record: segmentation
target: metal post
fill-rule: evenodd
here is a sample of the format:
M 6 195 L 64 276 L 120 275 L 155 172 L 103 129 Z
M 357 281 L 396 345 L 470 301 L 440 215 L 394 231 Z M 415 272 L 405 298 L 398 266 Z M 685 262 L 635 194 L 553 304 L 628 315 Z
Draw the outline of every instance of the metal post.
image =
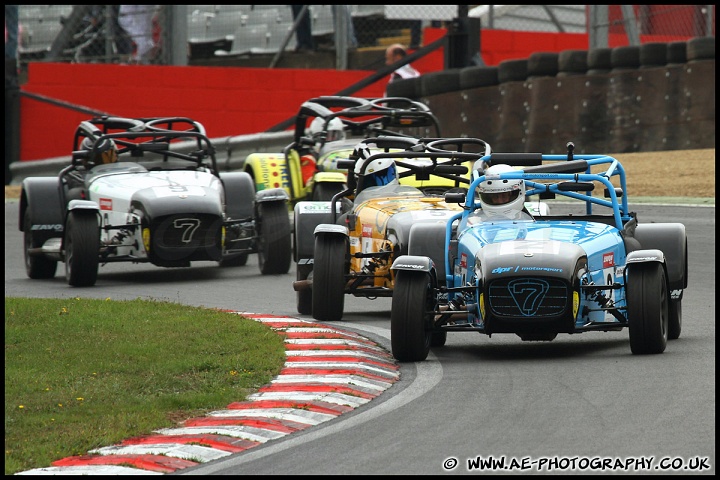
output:
M 336 63 L 336 70 L 347 70 L 348 62 L 347 56 L 348 44 L 347 40 L 348 38 L 348 18 L 349 9 L 344 5 L 333 5 L 332 7 L 334 15 L 335 39 Z
M 632 5 L 621 5 L 625 26 L 626 33 L 628 38 L 629 45 L 634 46 L 638 46 L 641 44 L 637 24 L 636 18 L 634 13 Z
M 590 18 L 589 33 L 589 48 L 607 48 L 609 45 L 609 38 L 608 31 L 609 27 L 608 22 L 608 5 L 589 5 L 589 14 Z
M 187 9 L 187 5 L 174 5 L 162 7 L 165 14 L 163 29 L 167 29 L 167 33 L 164 34 L 162 40 L 162 57 L 163 63 L 175 66 L 188 66 L 189 48 L 187 29 L 188 20 Z

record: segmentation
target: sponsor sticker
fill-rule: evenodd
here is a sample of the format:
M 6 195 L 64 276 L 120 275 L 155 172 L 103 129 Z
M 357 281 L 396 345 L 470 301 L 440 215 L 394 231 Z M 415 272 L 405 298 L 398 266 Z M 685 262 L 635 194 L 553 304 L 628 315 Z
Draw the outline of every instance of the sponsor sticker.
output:
M 112 199 L 104 198 L 100 198 L 99 201 L 99 205 L 101 210 L 105 210 L 112 211 Z
M 613 266 L 614 264 L 614 256 L 613 252 L 608 252 L 604 253 L 602 258 L 603 260 L 603 268 L 608 268 Z

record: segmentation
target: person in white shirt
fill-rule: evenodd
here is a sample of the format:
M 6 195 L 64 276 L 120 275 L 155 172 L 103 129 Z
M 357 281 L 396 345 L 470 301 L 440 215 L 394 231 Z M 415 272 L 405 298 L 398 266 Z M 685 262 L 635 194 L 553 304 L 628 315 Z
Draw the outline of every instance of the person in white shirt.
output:
M 385 54 L 385 61 L 386 65 L 391 65 L 404 58 L 407 54 L 407 50 L 404 45 L 397 43 L 387 47 Z M 409 63 L 397 69 L 390 75 L 389 83 L 402 79 L 418 77 L 421 73 L 409 64 Z

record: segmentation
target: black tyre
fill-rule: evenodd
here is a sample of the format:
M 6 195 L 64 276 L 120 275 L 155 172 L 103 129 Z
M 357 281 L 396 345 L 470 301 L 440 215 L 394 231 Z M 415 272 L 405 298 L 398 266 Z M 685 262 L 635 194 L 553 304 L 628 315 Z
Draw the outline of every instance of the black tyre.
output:
M 290 268 L 292 254 L 291 235 L 292 235 L 288 209 L 285 202 L 265 202 L 258 205 L 258 232 L 259 236 L 258 255 L 259 268 L 262 274 L 287 274 Z
M 32 222 L 29 208 L 25 211 L 23 224 L 24 226 L 23 232 L 24 242 L 24 257 L 27 276 L 32 279 L 45 279 L 54 278 L 57 268 L 57 261 L 48 258 L 44 256 L 31 256 L 28 249 L 42 247 L 42 240 L 33 234 L 31 228 Z
M 422 76 L 396 80 L 388 84 L 386 88 L 387 97 L 404 97 L 413 99 L 417 99 L 421 97 L 421 80 Z
M 665 350 L 668 337 L 668 293 L 664 269 L 660 263 L 628 264 L 627 273 L 627 283 L 626 287 L 630 345 L 633 354 L 656 354 L 661 353 Z
M 249 255 L 248 253 L 244 253 L 233 257 L 223 259 L 219 262 L 219 266 L 224 268 L 231 267 L 237 267 L 246 265 Z
M 431 291 L 430 275 L 420 272 L 398 271 L 396 276 L 392 299 L 391 316 L 391 347 L 394 358 L 401 362 L 424 361 L 427 357 L 433 336 L 427 327 L 430 321 Z
M 640 47 L 639 59 L 641 68 L 664 66 L 667 64 L 667 43 L 655 42 L 643 44 Z
M 455 92 L 460 90 L 460 68 L 455 68 L 453 69 L 430 72 L 425 74 L 417 78 L 421 78 L 421 96 L 425 97 L 448 92 Z
M 528 59 L 512 59 L 510 60 L 503 60 L 498 65 L 498 80 L 501 84 L 506 82 L 517 81 L 526 81 L 528 74 Z
M 628 45 L 626 46 L 620 46 L 612 48 L 611 55 L 611 62 L 612 70 L 638 69 L 640 65 L 640 47 L 636 45 Z
M 580 75 L 586 73 L 588 69 L 588 65 L 587 61 L 588 55 L 588 50 L 563 50 L 558 55 L 558 76 Z
M 498 66 L 470 66 L 461 69 L 459 76 L 459 86 L 461 90 L 476 88 L 481 87 L 498 85 Z
M 612 68 L 611 58 L 612 48 L 606 47 L 596 48 L 588 50 L 587 59 L 587 65 L 588 69 L 587 73 L 591 75 L 598 74 L 608 73 Z
M 314 188 L 312 194 L 312 201 L 331 201 L 334 195 L 345 189 L 344 184 L 337 182 L 323 182 L 321 183 L 317 183 Z
M 682 323 L 682 307 L 681 300 L 674 300 L 670 299 L 668 307 L 669 314 L 668 323 L 668 340 L 674 340 L 680 338 Z
M 100 230 L 96 212 L 90 211 L 75 210 L 70 212 L 66 223 L 64 244 L 66 277 L 69 285 L 77 287 L 92 286 L 96 283 L 99 265 Z
M 559 54 L 554 52 L 535 52 L 530 55 L 528 59 L 527 68 L 528 77 L 530 78 L 534 77 L 553 76 L 557 75 L 559 68 Z
M 692 62 L 700 60 L 715 59 L 715 39 L 714 35 L 709 37 L 696 37 L 688 40 L 686 50 L 687 61 Z
M 445 345 L 447 340 L 447 331 L 441 331 L 439 332 L 432 332 L 431 334 L 430 347 L 441 347 Z
M 348 251 L 347 237 L 336 235 L 317 235 L 315 241 L 315 253 L 313 275 L 312 302 L 312 314 L 315 319 L 322 321 L 337 321 L 341 320 L 344 310 L 346 259 Z
M 679 64 L 683 64 L 687 62 L 687 43 L 684 41 L 680 41 L 676 42 L 672 42 L 667 44 L 667 64 L 670 65 Z
M 312 288 L 296 292 L 297 310 L 299 314 L 305 315 L 309 315 L 313 313 L 312 304 Z M 309 265 L 297 265 L 296 270 L 296 280 L 300 281 L 308 279 L 309 276 L 312 271 L 312 267 Z

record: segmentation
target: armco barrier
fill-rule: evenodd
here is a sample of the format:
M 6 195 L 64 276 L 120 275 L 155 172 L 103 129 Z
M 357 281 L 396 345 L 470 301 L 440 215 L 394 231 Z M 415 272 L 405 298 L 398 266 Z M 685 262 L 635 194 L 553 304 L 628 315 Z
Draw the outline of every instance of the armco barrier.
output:
M 250 153 L 259 152 L 281 152 L 292 140 L 293 132 L 277 132 L 225 137 L 212 139 L 216 152 L 218 167 L 219 171 L 234 171 L 241 170 L 245 159 Z M 71 158 L 69 155 L 50 159 L 24 162 L 13 162 L 10 166 L 12 177 L 12 185 L 20 185 L 23 179 L 28 177 L 57 175 L 61 169 L 70 163 Z M 189 152 L 196 148 L 196 143 L 191 141 L 178 144 L 174 149 Z

